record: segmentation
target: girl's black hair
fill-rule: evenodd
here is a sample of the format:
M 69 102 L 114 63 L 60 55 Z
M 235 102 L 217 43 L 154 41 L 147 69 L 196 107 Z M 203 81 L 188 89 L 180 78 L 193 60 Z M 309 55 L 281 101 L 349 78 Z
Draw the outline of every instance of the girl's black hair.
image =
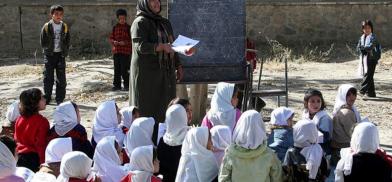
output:
M 239 89 L 237 85 L 235 85 L 234 88 L 232 98 L 239 92 Z
M 134 107 L 134 109 L 132 111 L 132 115 L 135 115 L 138 111 L 139 113 L 139 111 L 138 107 Z
M 25 117 L 29 117 L 39 112 L 39 103 L 43 95 L 40 89 L 36 88 L 31 88 L 33 89 L 24 90 L 20 95 L 20 106 L 19 110 L 21 115 Z
M 321 106 L 320 110 L 324 110 L 326 107 L 326 106 L 322 93 L 318 90 L 314 89 L 310 88 L 312 89 L 308 89 L 305 93 L 304 100 L 304 108 L 307 109 L 308 109 L 308 102 L 310 98 L 311 97 L 315 96 L 319 96 L 321 100 Z
M 357 89 L 353 87 L 349 89 L 346 96 L 346 98 L 349 93 L 350 93 L 356 96 L 357 96 Z
M 51 15 L 53 15 L 55 11 L 59 11 L 64 12 L 64 10 L 62 6 L 60 5 L 53 5 L 50 7 L 50 11 Z
M 1 135 L 3 136 L 0 136 L 0 143 L 1 141 L 4 145 L 8 146 L 7 147 L 13 155 L 15 155 L 16 147 L 16 143 L 14 139 L 9 137 L 5 135 Z
M 371 28 L 371 32 L 373 32 L 373 23 L 369 20 L 364 20 L 364 22 L 363 20 L 361 24 L 362 30 L 366 27 L 364 26 L 369 26 Z
M 71 103 L 75 109 L 75 110 L 79 108 L 77 104 L 73 102 L 71 102 Z
M 186 109 L 188 105 L 192 105 L 191 104 L 188 99 L 184 99 L 176 97 L 177 98 L 175 98 L 169 103 L 169 107 L 176 104 L 180 104 L 181 105 Z
M 154 162 L 157 158 L 157 154 L 158 156 L 157 151 L 157 150 L 154 146 L 153 148 L 153 161 L 151 162 Z
M 120 16 L 127 16 L 127 11 L 124 9 L 118 9 L 116 12 L 116 17 L 118 18 Z

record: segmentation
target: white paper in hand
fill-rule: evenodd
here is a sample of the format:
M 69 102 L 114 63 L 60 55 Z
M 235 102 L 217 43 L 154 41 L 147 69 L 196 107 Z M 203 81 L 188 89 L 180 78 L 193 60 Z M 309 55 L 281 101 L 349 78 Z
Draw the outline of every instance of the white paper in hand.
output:
M 199 43 L 199 41 L 198 40 L 194 40 L 184 36 L 180 35 L 179 35 L 177 39 L 173 42 L 172 47 L 172 49 L 176 52 L 180 53 L 187 56 L 191 56 L 189 55 L 187 55 L 186 52 L 187 51 Z

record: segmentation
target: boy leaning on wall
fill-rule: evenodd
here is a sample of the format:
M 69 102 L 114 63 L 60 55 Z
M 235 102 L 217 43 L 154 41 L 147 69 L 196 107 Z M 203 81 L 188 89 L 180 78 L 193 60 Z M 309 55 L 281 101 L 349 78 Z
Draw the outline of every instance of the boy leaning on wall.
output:
M 46 103 L 49 104 L 51 100 L 51 98 L 54 82 L 54 71 L 56 71 L 56 95 L 55 100 L 57 105 L 61 104 L 64 100 L 66 92 L 66 67 L 65 58 L 68 54 L 70 43 L 70 37 L 69 28 L 66 23 L 62 21 L 64 14 L 64 8 L 60 5 L 54 5 L 50 7 L 50 12 L 51 20 L 44 24 L 41 30 L 40 39 L 40 43 L 43 50 L 45 67 L 43 72 L 44 76 L 44 88 Z

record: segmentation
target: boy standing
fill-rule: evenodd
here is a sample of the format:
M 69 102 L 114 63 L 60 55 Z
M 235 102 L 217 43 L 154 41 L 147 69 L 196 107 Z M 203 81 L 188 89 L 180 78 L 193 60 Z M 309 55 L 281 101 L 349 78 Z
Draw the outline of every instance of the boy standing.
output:
M 54 81 L 54 72 L 56 69 L 56 101 L 57 105 L 63 102 L 65 97 L 66 91 L 66 74 L 65 70 L 66 66 L 65 62 L 65 58 L 68 54 L 69 47 L 70 43 L 70 38 L 69 29 L 67 25 L 62 21 L 64 14 L 64 10 L 62 6 L 58 5 L 53 5 L 50 9 L 50 13 L 52 19 L 43 26 L 41 32 L 40 36 L 40 40 L 41 46 L 43 50 L 45 67 L 44 70 L 44 90 L 46 99 L 46 103 L 49 104 L 51 100 L 52 93 Z
M 127 11 L 123 9 L 119 9 L 115 12 L 118 20 L 118 23 L 114 26 L 109 38 L 109 40 L 112 46 L 112 50 L 114 63 L 114 73 L 113 86 L 112 91 L 116 91 L 121 89 L 121 77 L 124 82 L 124 86 L 123 90 L 128 92 L 129 88 L 129 79 L 130 61 L 130 57 L 132 49 L 131 46 L 130 25 L 126 23 L 127 17 Z

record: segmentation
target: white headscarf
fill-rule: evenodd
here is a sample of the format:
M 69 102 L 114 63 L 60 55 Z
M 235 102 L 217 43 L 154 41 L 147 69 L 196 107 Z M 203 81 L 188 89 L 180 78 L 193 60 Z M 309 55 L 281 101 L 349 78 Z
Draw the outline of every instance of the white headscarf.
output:
M 73 148 L 72 147 L 72 140 L 69 136 L 68 138 L 57 138 L 50 141 L 45 151 L 45 163 L 49 164 L 50 163 L 61 162 L 62 157 L 67 153 L 70 152 L 72 152 Z
M 211 134 L 211 138 L 214 148 L 214 154 L 218 163 L 218 165 L 219 167 L 222 162 L 222 160 L 224 156 L 226 148 L 230 146 L 232 139 L 232 132 L 230 128 L 228 126 L 218 125 L 219 126 L 215 126 L 210 130 Z
M 306 169 L 309 170 L 309 178 L 311 179 L 315 179 L 317 175 L 320 164 L 321 166 L 321 162 L 323 155 L 323 151 L 321 147 L 318 143 L 318 130 L 316 124 L 309 120 L 300 120 L 295 124 L 293 128 L 294 146 L 298 147 L 303 149 L 299 152 L 305 157 L 307 163 L 306 164 Z
M 379 147 L 380 142 L 379 139 L 379 133 L 377 127 L 373 123 L 369 122 L 360 122 L 354 129 L 351 140 L 350 144 L 350 148 L 346 148 L 341 150 L 341 158 L 338 163 L 336 168 L 335 177 L 336 181 L 340 182 L 344 182 L 344 175 L 350 175 L 353 163 L 353 155 L 359 153 L 359 152 L 364 153 L 375 153 Z
M 93 169 L 102 180 L 104 182 L 119 182 L 123 177 L 127 175 L 127 173 L 122 169 L 121 165 L 121 161 L 115 147 L 115 137 L 113 136 L 108 136 L 103 138 L 102 138 L 98 144 L 97 144 L 94 155 L 94 164 Z
M 123 126 L 127 127 L 125 128 L 130 128 L 132 124 L 133 118 L 132 111 L 133 113 L 133 110 L 137 107 L 133 106 L 127 106 L 129 107 L 125 107 L 120 110 L 120 112 L 122 116 L 122 120 L 120 124 Z
M 71 178 L 86 179 L 89 175 L 91 170 L 92 162 L 92 161 L 87 155 L 83 153 L 78 151 L 73 151 L 75 152 L 70 152 L 64 155 L 62 160 L 61 163 L 60 170 L 60 174 L 57 179 L 57 182 L 68 182 L 70 177 Z
M 318 126 L 321 118 L 325 116 L 329 116 L 328 114 L 325 110 L 321 110 L 314 115 L 312 120 L 311 118 L 310 120 L 310 114 L 308 110 L 304 110 L 302 115 L 302 119 L 309 120 L 313 121 L 316 125 L 317 126 Z
M 124 137 L 125 136 L 122 131 L 118 126 L 118 121 L 117 112 L 116 108 L 115 101 L 111 100 L 112 101 L 107 101 L 103 103 L 97 108 L 94 119 L 93 128 L 93 136 L 96 143 L 100 143 L 99 142 L 103 137 L 108 136 L 114 136 L 116 137 L 116 141 L 118 142 L 120 146 L 122 146 Z
M 171 146 L 175 146 L 182 145 L 184 139 L 189 128 L 187 124 L 187 115 L 186 111 L 183 106 L 179 105 L 180 104 L 177 104 L 170 106 L 166 112 L 166 122 L 165 120 L 167 130 L 163 137 L 163 141 L 168 145 Z
M 33 171 L 25 167 L 17 167 L 15 172 L 14 174 L 19 177 L 23 178 L 25 181 L 26 182 L 30 182 L 33 178 L 35 174 Z
M 197 127 L 189 130 L 187 134 L 183 143 L 181 153 L 182 155 L 180 161 L 176 178 L 175 182 L 209 182 L 216 178 L 219 171 L 217 163 L 214 156 L 213 152 L 207 149 L 207 145 L 209 136 L 208 128 L 204 127 Z
M 293 109 L 285 107 L 280 107 L 275 109 L 274 109 L 272 113 L 271 114 L 271 119 L 270 123 L 274 125 L 283 126 L 288 126 L 288 120 L 294 113 Z
M 14 156 L 11 152 L 6 145 L 1 142 L 0 143 L 0 179 L 1 179 L 14 174 L 16 170 L 16 161 Z
M 31 182 L 56 182 L 56 176 L 55 176 L 52 174 L 44 172 L 37 172 L 32 179 Z
M 78 123 L 77 118 L 77 114 L 75 108 L 72 103 L 70 101 L 62 103 L 58 106 L 57 106 L 53 116 L 55 130 L 58 135 L 63 136 L 74 128 Z
M 136 119 L 133 123 L 126 136 L 125 142 L 125 146 L 128 156 L 132 157 L 130 156 L 133 150 L 137 147 L 149 145 L 153 145 L 152 137 L 155 121 L 152 117 L 148 118 L 146 117 L 143 117 Z
M 19 109 L 19 105 L 20 101 L 18 100 L 17 100 L 12 103 L 12 104 L 8 106 L 6 116 L 7 120 L 11 122 L 15 122 L 16 120 L 20 115 Z
M 367 55 L 360 54 L 359 60 L 360 60 L 358 68 L 358 76 L 362 77 L 363 76 L 367 73 L 368 68 L 367 63 Z M 371 45 L 371 43 L 372 33 L 368 35 L 367 35 L 365 39 L 365 34 L 362 35 L 360 39 L 360 45 L 366 47 L 370 47 Z
M 233 137 L 233 141 L 235 144 L 247 149 L 255 149 L 257 148 L 267 139 L 265 127 L 261 114 L 254 110 L 250 110 L 243 113 L 240 118 L 235 129 L 234 130 Z
M 138 147 L 134 150 L 133 151 L 130 160 L 130 166 L 131 164 L 133 170 L 130 172 L 133 174 L 131 178 L 133 179 L 130 181 L 141 182 L 151 182 L 151 175 L 152 177 L 154 171 L 153 160 L 153 145 L 147 145 L 149 146 L 144 146 Z
M 211 108 L 209 112 L 207 113 L 207 117 L 211 122 L 213 126 L 220 125 L 224 125 L 229 126 L 233 131 L 233 129 L 235 125 L 236 115 L 236 111 L 234 107 L 231 103 L 232 95 L 233 97 L 234 88 L 234 84 L 224 83 L 226 82 L 221 82 L 219 83 L 218 83 L 213 96 L 212 95 L 211 104 Z
M 355 87 L 349 84 L 341 84 L 339 88 L 336 96 L 334 108 L 333 112 L 333 116 L 335 116 L 342 106 L 347 105 L 347 95 L 348 91 L 352 88 L 354 88 Z M 355 106 L 353 104 L 352 109 L 355 114 L 357 122 L 360 122 L 361 120 L 360 114 L 359 113 Z

